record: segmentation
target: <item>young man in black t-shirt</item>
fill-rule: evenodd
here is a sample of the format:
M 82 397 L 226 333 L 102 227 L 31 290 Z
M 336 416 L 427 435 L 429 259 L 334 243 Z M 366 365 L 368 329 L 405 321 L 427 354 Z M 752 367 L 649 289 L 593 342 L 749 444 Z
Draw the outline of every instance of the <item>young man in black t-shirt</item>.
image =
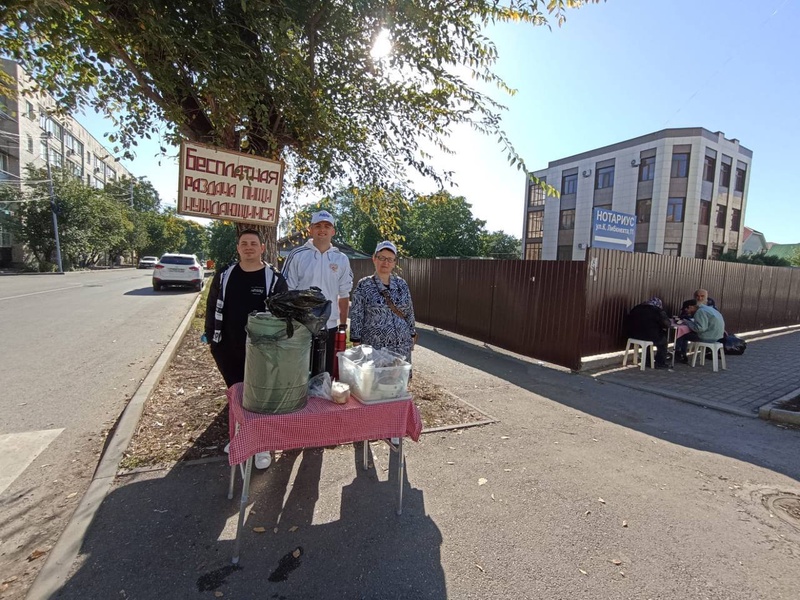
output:
M 265 247 L 260 235 L 256 230 L 248 229 L 241 232 L 238 237 L 237 246 L 239 261 L 216 274 L 210 287 L 206 308 L 205 332 L 210 344 L 212 355 L 228 387 L 243 381 L 247 333 L 245 328 L 249 314 L 254 311 L 261 312 L 265 310 L 266 297 L 289 290 L 286 281 L 275 268 L 262 260 Z

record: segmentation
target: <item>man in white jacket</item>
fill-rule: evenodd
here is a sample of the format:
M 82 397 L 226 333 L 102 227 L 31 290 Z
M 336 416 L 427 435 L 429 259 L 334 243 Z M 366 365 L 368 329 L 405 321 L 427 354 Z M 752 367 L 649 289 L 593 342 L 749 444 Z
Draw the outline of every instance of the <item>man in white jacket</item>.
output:
M 334 342 L 337 329 L 346 327 L 349 308 L 349 297 L 353 284 L 353 276 L 348 257 L 332 244 L 332 239 L 335 234 L 335 219 L 328 211 L 322 210 L 313 213 L 309 229 L 310 239 L 303 245 L 293 250 L 287 257 L 282 271 L 290 290 L 308 289 L 313 286 L 320 288 L 325 298 L 331 301 L 331 312 L 327 325 L 326 356 L 326 371 L 332 375 L 335 357 L 334 352 Z

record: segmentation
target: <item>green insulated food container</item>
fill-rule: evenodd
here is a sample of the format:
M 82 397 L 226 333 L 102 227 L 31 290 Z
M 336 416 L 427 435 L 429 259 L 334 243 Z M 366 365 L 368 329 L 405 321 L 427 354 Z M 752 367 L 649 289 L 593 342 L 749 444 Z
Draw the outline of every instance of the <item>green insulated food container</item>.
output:
M 244 376 L 243 407 L 250 411 L 269 414 L 283 414 L 300 410 L 306 406 L 310 358 L 311 335 L 307 328 L 293 320 L 293 336 L 288 338 L 286 322 L 267 313 L 258 313 L 249 315 L 246 329 L 247 333 L 246 355 Z

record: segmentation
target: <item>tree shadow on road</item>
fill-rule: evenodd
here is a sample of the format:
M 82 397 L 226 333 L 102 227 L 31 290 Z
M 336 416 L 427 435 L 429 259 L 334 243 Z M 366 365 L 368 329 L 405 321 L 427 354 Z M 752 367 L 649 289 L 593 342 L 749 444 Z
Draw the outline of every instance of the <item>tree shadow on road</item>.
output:
M 780 429 L 768 422 L 717 411 L 671 399 L 649 392 L 638 391 L 579 374 L 555 370 L 428 330 L 421 330 L 420 346 L 452 360 L 589 415 L 683 446 L 727 456 L 766 468 L 800 481 L 800 464 L 793 449 L 800 445 L 800 431 Z M 480 407 L 487 391 L 470 383 L 469 390 L 451 389 Z M 502 398 L 496 398 L 492 410 L 502 404 Z

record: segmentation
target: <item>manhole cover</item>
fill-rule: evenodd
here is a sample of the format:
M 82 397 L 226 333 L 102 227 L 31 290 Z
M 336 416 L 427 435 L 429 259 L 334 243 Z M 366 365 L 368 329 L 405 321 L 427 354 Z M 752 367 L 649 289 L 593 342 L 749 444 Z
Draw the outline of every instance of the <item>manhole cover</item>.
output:
M 798 529 L 800 529 L 800 496 L 788 493 L 774 493 L 766 495 L 762 498 L 762 502 L 767 509 L 774 515 Z

